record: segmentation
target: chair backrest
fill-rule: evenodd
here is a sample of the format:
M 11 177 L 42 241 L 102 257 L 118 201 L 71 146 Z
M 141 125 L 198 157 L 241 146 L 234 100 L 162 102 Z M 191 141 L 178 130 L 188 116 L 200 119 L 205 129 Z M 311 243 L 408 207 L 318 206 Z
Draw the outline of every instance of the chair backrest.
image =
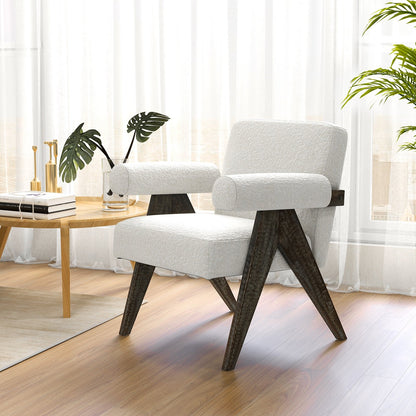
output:
M 239 121 L 233 127 L 227 147 L 222 174 L 227 175 L 249 173 L 317 173 L 326 176 L 334 189 L 339 189 L 347 141 L 347 130 L 328 123 L 308 122 L 264 121 Z M 334 207 L 326 208 L 302 210 L 297 211 L 305 233 L 311 238 L 312 250 L 319 266 L 323 265 L 326 259 L 335 211 Z M 254 218 L 255 212 L 221 212 L 217 213 Z

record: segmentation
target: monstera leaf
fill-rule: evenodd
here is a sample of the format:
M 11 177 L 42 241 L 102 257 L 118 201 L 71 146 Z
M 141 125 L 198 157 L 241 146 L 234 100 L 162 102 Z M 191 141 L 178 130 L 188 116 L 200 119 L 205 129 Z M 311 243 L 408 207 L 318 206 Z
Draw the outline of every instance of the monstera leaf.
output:
M 91 162 L 95 150 L 98 148 L 102 151 L 104 149 L 102 145 L 99 132 L 93 129 L 83 132 L 82 128 L 85 123 L 81 123 L 67 139 L 62 150 L 59 166 L 59 173 L 63 181 L 68 183 L 76 179 L 78 169 L 82 169 Z M 104 152 L 106 154 L 105 149 Z
M 110 168 L 114 168 L 114 164 L 101 142 L 100 133 L 96 130 L 92 129 L 85 132 L 82 130 L 84 123 L 81 123 L 68 138 L 64 144 L 60 160 L 59 169 L 59 173 L 63 181 L 68 183 L 76 179 L 78 169 L 82 169 L 91 162 L 94 152 L 97 148 L 102 152 L 108 161 Z M 129 120 L 127 127 L 127 132 L 134 131 L 133 137 L 123 162 L 126 162 L 130 154 L 135 138 L 140 142 L 145 142 L 149 139 L 151 134 L 165 124 L 169 120 L 168 116 L 156 112 L 142 113 L 136 115 Z M 110 189 L 109 194 L 112 193 Z
M 141 143 L 145 142 L 149 139 L 151 134 L 157 130 L 167 122 L 170 118 L 167 116 L 160 113 L 154 112 L 150 112 L 146 113 L 142 112 L 137 114 L 130 119 L 127 125 L 127 133 L 134 131 L 133 137 L 130 144 L 129 148 L 125 157 L 124 162 L 128 159 L 135 139 Z
M 164 124 L 169 120 L 168 116 L 155 112 L 151 112 L 147 113 L 143 112 L 138 114 L 137 114 L 130 119 L 127 125 L 127 131 L 128 133 L 134 130 L 136 138 L 139 142 L 145 142 L 149 139 L 151 134 L 160 128 Z

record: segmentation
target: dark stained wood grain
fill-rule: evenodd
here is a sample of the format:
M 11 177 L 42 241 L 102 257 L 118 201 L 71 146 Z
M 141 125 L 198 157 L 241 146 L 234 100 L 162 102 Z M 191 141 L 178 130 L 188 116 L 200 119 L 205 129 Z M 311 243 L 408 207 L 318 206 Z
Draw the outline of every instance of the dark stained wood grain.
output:
M 295 210 L 279 210 L 275 211 L 258 211 L 256 217 L 247 256 L 237 301 L 237 307 L 230 331 L 222 368 L 226 371 L 234 369 L 247 333 L 275 253 L 279 249 L 331 331 L 338 340 L 345 340 L 346 336 L 311 250 L 299 221 Z
M 175 214 L 180 213 L 193 213 L 195 212 L 191 202 L 187 194 L 170 194 L 166 195 L 152 195 L 149 204 L 147 215 Z
M 136 263 L 134 269 L 130 285 L 129 291 L 123 316 L 119 332 L 120 335 L 125 336 L 129 335 L 131 331 L 143 301 L 146 292 L 153 274 L 155 266 L 152 266 L 140 263 Z
M 220 277 L 218 278 L 210 279 L 210 282 L 212 285 L 216 290 L 230 310 L 230 311 L 235 312 L 236 308 L 236 300 L 231 290 L 225 277 Z
M 246 259 L 239 291 L 237 301 L 237 306 L 232 323 L 226 348 L 222 369 L 226 371 L 233 370 L 236 364 L 260 296 L 274 257 L 277 249 L 279 216 L 279 211 L 260 211 L 256 215 L 252 234 Z
M 332 190 L 332 193 L 330 202 L 328 206 L 343 206 L 344 204 L 345 195 L 345 191 L 343 190 Z
M 345 340 L 346 336 L 327 289 L 303 230 L 296 213 L 295 210 L 282 210 L 278 212 L 280 216 L 279 225 L 278 248 L 281 253 L 319 312 L 336 339 L 341 340 Z

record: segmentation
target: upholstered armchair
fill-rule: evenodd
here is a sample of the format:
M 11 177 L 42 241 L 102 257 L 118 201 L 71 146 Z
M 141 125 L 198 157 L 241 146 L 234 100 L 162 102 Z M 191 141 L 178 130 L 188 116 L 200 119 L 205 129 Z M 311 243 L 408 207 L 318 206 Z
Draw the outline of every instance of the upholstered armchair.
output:
M 214 165 L 206 163 L 178 163 L 162 162 L 119 165 L 113 169 L 111 176 L 111 189 L 119 194 L 151 194 L 147 216 L 130 219 L 119 223 L 115 228 L 114 252 L 117 257 L 136 262 L 120 331 L 120 335 L 128 335 L 131 331 L 153 273 L 155 266 L 208 279 L 234 314 L 222 368 L 226 370 L 234 369 L 269 271 L 292 270 L 337 340 L 346 340 L 345 334 L 318 267 L 325 263 L 336 205 L 343 205 L 344 194 L 339 188 L 347 139 L 346 130 L 327 123 L 267 121 L 242 121 L 233 126 L 226 152 L 222 175 Z M 211 192 L 216 213 L 195 213 L 187 194 Z M 242 275 L 237 301 L 228 285 L 226 277 Z

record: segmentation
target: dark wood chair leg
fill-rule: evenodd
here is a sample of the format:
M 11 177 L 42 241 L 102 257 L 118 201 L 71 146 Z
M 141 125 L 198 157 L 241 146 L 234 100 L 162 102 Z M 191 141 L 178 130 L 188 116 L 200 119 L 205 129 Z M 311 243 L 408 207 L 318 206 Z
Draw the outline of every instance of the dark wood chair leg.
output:
M 222 369 L 226 371 L 233 370 L 236 364 L 254 313 L 269 270 L 277 249 L 277 243 L 278 221 L 279 216 L 278 211 L 261 211 L 257 213 L 244 268 L 237 301 L 237 307 L 233 318 L 223 363 Z
M 212 285 L 214 287 L 225 303 L 230 310 L 230 311 L 235 312 L 236 308 L 236 300 L 227 281 L 225 277 L 222 277 L 218 278 L 210 279 L 210 282 Z
M 281 210 L 280 214 L 278 240 L 278 248 L 312 301 L 336 339 L 343 340 L 347 338 L 334 306 L 312 252 L 303 231 L 295 210 Z
M 295 210 L 280 210 L 278 242 L 278 248 L 294 273 L 333 334 L 337 340 L 346 340 L 347 338 L 323 279 L 320 271 L 310 248 Z
M 279 249 L 331 331 L 338 340 L 345 340 L 346 336 L 327 289 L 301 226 L 295 210 L 280 210 L 278 211 L 259 211 L 256 216 L 237 301 L 237 306 L 231 327 L 222 369 L 226 371 L 234 369 L 236 364 L 259 299 L 264 284 L 276 251 Z
M 123 317 L 119 333 L 120 335 L 125 336 L 129 335 L 131 331 L 143 301 L 146 292 L 155 268 L 156 267 L 140 263 L 136 263 L 134 269 Z
M 129 335 L 131 331 L 144 298 L 147 289 L 155 268 L 156 267 L 140 263 L 135 263 L 128 296 L 120 329 L 119 334 L 124 336 Z M 149 204 L 147 215 L 175 214 L 180 213 L 193 213 L 195 212 L 187 194 L 170 194 L 168 195 L 152 195 Z

